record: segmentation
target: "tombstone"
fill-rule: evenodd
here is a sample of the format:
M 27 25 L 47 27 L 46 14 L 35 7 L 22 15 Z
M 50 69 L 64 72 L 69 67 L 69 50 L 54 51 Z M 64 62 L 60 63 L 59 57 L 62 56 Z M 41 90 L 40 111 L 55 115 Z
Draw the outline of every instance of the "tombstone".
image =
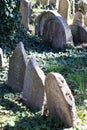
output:
M 87 26 L 87 14 L 85 15 L 84 16 L 84 25 Z
M 4 67 L 4 64 L 3 53 L 2 49 L 0 47 L 0 68 Z
M 73 37 L 74 45 L 79 45 L 83 43 L 87 43 L 87 29 L 81 25 L 77 24 L 72 24 L 74 25 L 70 25 L 71 30 Z
M 47 102 L 49 113 L 61 119 L 65 124 L 66 125 L 69 127 L 72 127 L 76 125 L 77 114 L 76 110 L 75 101 L 73 96 L 64 78 L 61 74 L 57 73 L 54 73 L 52 72 L 48 74 L 45 81 L 45 89 L 47 98 Z
M 76 12 L 73 20 L 73 24 L 79 24 L 84 26 L 84 15 L 80 12 Z
M 9 65 L 8 78 L 7 85 L 9 86 L 14 90 L 18 92 L 22 92 L 23 88 L 24 81 L 25 71 L 27 64 L 27 57 L 26 53 L 24 49 L 24 47 L 22 42 L 20 42 L 17 46 L 11 58 L 10 57 Z
M 68 21 L 69 13 L 70 4 L 69 0 L 59 0 L 59 3 L 58 14 L 59 12 L 61 16 L 67 21 Z
M 68 46 L 71 46 L 73 44 L 71 31 L 68 25 L 64 19 L 56 12 L 48 11 L 43 11 L 45 12 L 41 13 L 42 14 L 38 16 L 36 20 L 35 33 L 41 37 L 42 37 L 42 38 L 45 44 L 46 42 L 48 43 L 49 41 L 49 46 L 50 44 L 53 48 L 58 49 L 63 49 Z
M 28 63 L 26 70 L 24 82 L 23 96 L 24 102 L 29 108 L 33 110 L 36 109 L 42 110 L 44 106 L 46 99 L 45 95 L 44 86 L 45 76 L 43 72 L 40 68 L 38 64 L 35 59 L 36 58 L 31 58 Z
M 30 2 L 27 0 L 21 0 L 20 5 L 20 11 L 22 18 L 21 23 L 29 32 L 29 25 L 30 19 L 32 12 L 31 6 L 31 2 Z

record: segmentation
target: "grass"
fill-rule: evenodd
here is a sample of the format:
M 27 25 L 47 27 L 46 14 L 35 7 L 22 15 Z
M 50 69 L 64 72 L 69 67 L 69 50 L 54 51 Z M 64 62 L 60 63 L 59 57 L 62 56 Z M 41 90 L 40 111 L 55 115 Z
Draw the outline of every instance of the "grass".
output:
M 21 30 L 18 31 L 16 37 L 12 43 L 8 44 L 3 44 L 4 59 L 5 63 L 5 67 L 4 68 L 0 68 L 0 130 L 65 130 L 63 129 L 69 130 L 58 118 L 54 118 L 51 114 L 46 117 L 41 116 L 41 112 L 39 111 L 30 111 L 23 103 L 22 97 L 22 93 L 16 93 L 6 86 L 8 69 L 9 63 L 9 58 L 12 54 L 16 46 L 16 42 L 17 43 L 21 41 L 21 39 L 24 44 L 26 51 L 28 59 L 30 59 L 30 57 L 34 56 L 39 65 L 46 75 L 51 71 L 61 73 L 64 77 L 73 93 L 76 100 L 76 104 L 78 116 L 80 119 L 77 127 L 72 130 L 87 130 L 87 50 L 82 48 L 78 49 L 79 48 L 75 48 L 67 49 L 63 51 L 59 51 L 52 49 L 49 45 L 48 47 L 48 43 L 43 43 L 41 39 L 41 38 L 38 37 L 34 35 L 32 35 L 27 32 L 21 26 Z M 31 27 L 32 29 L 32 24 Z
M 56 51 L 51 48 L 44 45 L 36 38 L 38 37 L 29 38 L 31 42 L 31 44 L 25 44 L 26 51 L 28 59 L 33 55 L 36 59 L 39 64 L 39 65 L 46 75 L 50 72 L 52 71 L 60 73 L 64 76 L 72 91 L 73 90 L 76 94 L 75 94 L 77 111 L 80 121 L 78 127 L 74 129 L 76 130 L 80 130 L 81 126 L 85 126 L 87 123 L 87 57 L 87 50 L 83 49 L 81 50 L 75 49 L 77 48 L 71 49 L 67 49 L 63 52 L 59 51 Z M 53 117 L 51 115 L 45 118 L 42 117 L 40 111 L 30 111 L 23 103 L 22 99 L 22 95 L 19 93 L 15 93 L 10 89 L 6 86 L 7 76 L 8 68 L 9 56 L 13 55 L 12 54 L 7 52 L 8 53 L 4 53 L 5 67 L 2 69 L 0 69 L 0 85 L 1 83 L 0 92 L 0 128 L 4 130 L 51 130 L 62 130 L 67 127 L 58 119 L 56 119 Z M 81 128 L 84 130 L 86 130 L 87 126 L 86 128 Z

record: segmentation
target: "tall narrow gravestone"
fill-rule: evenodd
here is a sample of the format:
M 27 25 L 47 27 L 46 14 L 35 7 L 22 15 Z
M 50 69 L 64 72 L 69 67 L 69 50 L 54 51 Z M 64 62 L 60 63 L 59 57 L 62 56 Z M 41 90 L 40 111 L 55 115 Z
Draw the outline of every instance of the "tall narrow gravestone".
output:
M 77 119 L 76 108 L 75 103 L 73 95 L 72 95 L 70 90 L 65 80 L 62 75 L 57 73 L 52 73 L 52 72 L 48 74 L 45 81 L 45 89 L 47 98 L 47 102 L 49 113 L 54 115 L 55 116 L 59 117 L 68 127 L 71 127 L 76 125 L 76 117 Z
M 84 23 L 86 27 L 87 25 L 87 14 L 85 15 L 84 16 Z
M 27 63 L 27 56 L 25 51 L 24 48 L 23 44 L 20 42 L 17 46 L 11 58 L 10 59 L 9 65 L 8 78 L 7 85 L 11 87 L 12 87 L 13 90 L 20 92 L 23 90 L 24 79 L 25 71 Z
M 29 25 L 30 17 L 32 13 L 31 4 L 32 3 L 27 0 L 21 0 L 20 5 L 20 10 L 22 18 L 21 22 L 26 29 L 29 30 Z
M 45 102 L 46 96 L 45 98 L 46 94 L 45 96 L 44 86 L 45 76 L 43 72 L 40 68 L 38 64 L 35 59 L 36 58 L 31 58 L 28 63 L 26 70 L 24 82 L 23 96 L 25 104 L 28 106 L 29 106 L 30 109 L 38 109 L 42 110 L 43 107 Z
M 74 24 L 84 25 L 84 15 L 80 12 L 76 12 L 74 16 L 73 23 Z
M 61 16 L 67 21 L 68 21 L 69 13 L 70 4 L 69 0 L 59 0 L 59 3 L 58 14 L 59 12 Z

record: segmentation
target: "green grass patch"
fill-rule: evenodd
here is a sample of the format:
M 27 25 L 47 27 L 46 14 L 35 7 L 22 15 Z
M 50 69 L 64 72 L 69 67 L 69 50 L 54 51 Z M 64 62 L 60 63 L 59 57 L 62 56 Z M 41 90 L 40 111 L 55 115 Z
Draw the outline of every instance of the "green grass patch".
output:
M 80 126 L 85 126 L 87 123 L 87 57 L 86 59 L 87 54 L 87 50 L 70 49 L 63 52 L 58 51 L 54 51 L 54 50 L 48 47 L 46 48 L 47 47 L 40 42 L 39 44 L 39 39 L 31 40 L 33 39 L 31 36 L 30 40 L 33 41 L 32 44 L 25 44 L 26 51 L 28 59 L 33 55 L 36 59 L 39 65 L 46 75 L 50 72 L 52 71 L 53 72 L 61 73 L 65 78 L 70 88 L 71 89 L 76 92 L 76 97 L 75 95 L 76 100 L 76 104 L 78 116 L 79 116 L 80 120 L 78 127 L 77 126 L 76 130 L 79 129 Z M 18 129 L 25 130 L 62 130 L 67 127 L 60 121 L 61 120 L 55 118 L 50 115 L 49 116 L 45 118 L 41 116 L 41 112 L 39 111 L 31 111 L 23 104 L 22 95 L 18 93 L 15 93 L 10 89 L 6 86 L 7 76 L 8 70 L 9 56 L 13 55 L 7 51 L 8 52 L 4 54 L 5 66 L 3 69 L 0 69 L 0 85 L 1 83 L 0 92 L 0 127 L 4 129 L 5 130 L 20 130 Z M 34 41 L 38 40 L 37 41 L 37 42 Z

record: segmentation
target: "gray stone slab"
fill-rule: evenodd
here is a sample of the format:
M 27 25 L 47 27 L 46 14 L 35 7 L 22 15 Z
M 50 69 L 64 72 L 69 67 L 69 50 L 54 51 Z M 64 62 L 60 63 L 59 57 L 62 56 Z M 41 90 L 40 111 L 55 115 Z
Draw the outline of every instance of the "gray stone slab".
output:
M 21 22 L 24 27 L 29 31 L 29 25 L 30 19 L 32 12 L 31 6 L 31 2 L 27 0 L 21 0 L 20 5 L 20 12 L 22 17 Z
M 68 25 L 65 20 L 61 17 L 61 15 L 56 12 L 50 11 L 43 11 L 45 12 L 41 13 L 36 20 L 36 26 L 35 30 L 36 34 L 37 34 L 42 37 L 42 38 L 45 44 L 46 42 L 49 43 L 53 48 L 58 49 L 64 49 L 64 48 L 72 45 L 73 43 L 71 31 Z
M 75 45 L 79 45 L 83 43 L 87 43 L 87 29 L 83 26 L 78 24 L 74 24 L 70 26 L 73 38 L 74 44 Z
M 84 16 L 84 23 L 86 27 L 87 25 L 87 14 L 85 15 Z
M 80 12 L 76 12 L 74 16 L 73 23 L 74 24 L 84 25 L 84 15 Z
M 10 58 L 9 65 L 8 78 L 7 85 L 11 87 L 12 87 L 13 90 L 20 92 L 23 90 L 23 86 L 24 82 L 25 71 L 27 64 L 28 60 L 27 62 L 27 56 L 22 42 L 20 42 L 17 46 L 14 52 L 13 53 L 12 57 Z
M 43 72 L 40 68 L 38 64 L 35 59 L 36 58 L 31 58 L 28 63 L 26 70 L 24 82 L 23 97 L 25 104 L 31 109 L 37 109 L 42 110 L 45 103 L 46 97 L 45 98 L 46 94 L 45 96 L 44 86 L 45 76 Z
M 54 116 L 58 117 L 69 127 L 75 126 L 76 124 L 77 115 L 76 110 L 75 101 L 73 96 L 64 78 L 61 74 L 57 73 L 54 73 L 52 72 L 48 74 L 45 81 L 45 89 L 47 98 L 47 102 L 49 113 L 54 115 Z
M 69 13 L 70 4 L 69 0 L 59 0 L 59 4 L 58 13 L 67 21 L 68 21 Z

